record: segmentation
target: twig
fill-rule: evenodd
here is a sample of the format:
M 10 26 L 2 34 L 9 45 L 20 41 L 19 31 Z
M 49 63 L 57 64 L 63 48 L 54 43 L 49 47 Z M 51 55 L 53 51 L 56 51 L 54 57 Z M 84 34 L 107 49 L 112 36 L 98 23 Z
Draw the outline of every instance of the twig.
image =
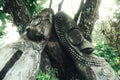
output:
M 52 0 L 50 0 L 49 8 L 51 8 L 52 4 Z
M 62 5 L 64 1 L 65 0 L 62 0 L 58 5 L 58 11 L 60 11 L 62 7 Z

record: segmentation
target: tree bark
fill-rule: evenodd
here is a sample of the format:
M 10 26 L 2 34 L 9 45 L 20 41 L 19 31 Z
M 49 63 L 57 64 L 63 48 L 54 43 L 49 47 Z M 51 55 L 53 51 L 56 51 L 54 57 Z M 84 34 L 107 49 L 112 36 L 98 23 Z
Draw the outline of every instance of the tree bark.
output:
M 50 37 L 50 39 L 48 43 L 45 48 L 44 52 L 46 52 L 46 55 L 47 53 L 49 59 L 50 59 L 51 64 L 53 68 L 57 69 L 57 71 L 56 78 L 57 76 L 59 80 L 70 80 L 74 77 L 76 79 L 80 79 L 80 76 L 78 76 L 78 73 L 74 64 L 72 60 L 63 49 L 56 36 L 54 32 L 52 32 L 52 37 Z M 44 71 L 48 71 L 46 70 L 48 69 L 44 70 Z
M 91 36 L 94 26 L 95 23 L 99 16 L 98 11 L 101 0 L 86 0 L 86 1 L 83 8 L 81 12 L 81 15 L 80 20 L 78 26 L 80 27 L 81 31 L 83 34 L 83 35 L 87 40 L 91 42 L 92 40 L 91 41 Z
M 0 70 L 0 80 L 36 80 L 36 77 L 39 70 L 39 66 L 41 57 L 41 53 L 43 49 L 45 44 L 44 44 L 40 42 L 39 44 L 40 44 L 39 46 L 38 43 L 34 42 L 33 42 L 29 40 L 19 39 L 17 42 L 10 44 L 1 49 L 0 52 L 3 54 L 0 54 L 0 65 L 1 63 Z
M 36 18 L 31 21 L 30 25 L 26 27 L 30 30 L 29 34 L 28 31 L 25 32 L 18 41 L 8 45 L 0 49 L 0 53 L 3 53 L 1 54 L 0 55 L 0 80 L 36 80 L 37 75 L 39 70 L 41 58 L 41 54 L 45 46 L 47 45 L 49 37 L 51 32 L 52 24 L 52 17 L 53 13 L 51 9 L 46 9 L 39 13 L 39 14 Z M 36 39 L 31 39 L 31 37 L 35 37 L 35 38 Z M 36 38 L 37 37 L 39 37 L 40 38 Z M 31 34 L 32 32 L 32 36 Z M 39 36 L 38 35 L 39 33 Z
M 58 5 L 58 11 L 60 11 L 62 7 L 62 5 L 64 1 L 65 0 L 62 0 Z
M 50 0 L 49 7 L 50 9 L 52 6 L 52 0 Z
M 27 8 L 24 2 L 24 0 L 3 0 L 3 5 L 4 3 L 3 8 L 3 10 L 7 13 L 11 14 L 11 15 L 13 18 L 14 23 L 18 28 L 19 33 L 22 34 L 25 30 L 26 26 L 30 23 L 31 17 Z
M 45 50 L 48 57 L 45 59 L 49 58 L 52 64 L 52 67 L 57 68 L 59 76 L 58 77 L 62 80 L 70 80 L 71 77 L 77 75 L 79 71 L 76 70 L 76 63 L 78 66 L 77 62 L 72 62 L 76 60 L 73 60 L 70 58 L 74 56 L 71 56 L 67 55 L 67 53 L 63 50 L 65 49 L 61 49 L 62 45 L 58 43 L 58 41 L 55 34 L 54 37 L 50 37 L 49 43 L 48 40 L 51 32 L 51 28 L 53 24 L 50 22 L 52 21 L 50 15 L 47 15 L 49 14 L 43 12 L 34 19 L 37 21 L 32 21 L 30 26 L 29 26 L 23 25 L 24 26 L 22 31 L 24 32 L 24 29 L 27 29 L 28 34 L 23 35 L 19 41 L 13 44 L 11 44 L 2 49 L 0 53 L 4 53 L 2 54 L 0 54 L 1 59 L 0 61 L 4 61 L 0 63 L 3 66 L 0 66 L 0 80 L 4 79 L 5 80 L 10 80 L 8 79 L 17 80 L 35 80 L 36 78 L 37 73 L 39 69 L 38 69 L 40 64 L 41 54 L 41 53 L 46 45 L 46 47 Z M 90 41 L 91 41 L 91 34 L 94 24 L 96 20 L 98 6 L 100 6 L 97 4 L 100 4 L 99 0 L 87 0 L 85 3 L 81 13 L 81 16 L 79 24 L 78 24 L 81 29 L 81 32 L 83 32 L 84 37 Z M 19 24 L 23 23 L 22 22 L 22 20 L 20 16 L 17 12 L 12 10 L 12 11 L 9 12 L 13 15 L 14 19 L 18 18 L 20 22 L 17 23 Z M 44 66 L 41 66 L 41 69 L 46 72 L 50 70 L 51 66 L 50 64 L 49 64 L 50 68 L 44 68 Z M 44 61 L 44 58 L 42 56 L 42 61 Z M 92 74 L 90 74 L 88 78 L 90 78 Z M 13 21 L 17 24 L 16 20 Z M 48 61 L 48 63 L 51 63 L 47 60 L 44 62 Z M 11 63 L 12 61 L 12 65 L 8 65 Z M 14 7 L 15 9 L 14 5 L 12 8 Z M 17 15 L 17 16 L 14 15 L 18 14 Z M 69 51 L 68 55 L 70 53 Z M 98 68 L 97 66 L 96 70 Z M 29 17 L 28 20 L 29 22 Z M 23 22 L 24 24 L 24 19 Z M 42 55 L 45 56 L 47 55 Z M 78 57 L 80 56 L 75 56 Z M 85 74 L 88 75 L 87 73 Z M 7 8 L 9 8 L 8 6 Z M 59 8 L 58 10 L 60 10 Z M 21 12 L 20 14 L 22 14 Z M 24 18 L 23 16 L 22 18 Z M 25 23 L 27 23 L 26 21 Z M 75 25 L 74 23 L 73 25 Z M 53 32 L 52 34 L 54 34 Z M 48 42 L 48 46 L 47 44 Z M 6 50 L 7 48 L 7 52 Z M 74 54 L 76 54 L 75 52 Z M 90 55 L 89 57 L 91 57 Z M 79 65 L 78 67 L 80 67 Z M 69 71 L 68 69 L 69 67 Z M 85 71 L 87 72 L 87 70 Z

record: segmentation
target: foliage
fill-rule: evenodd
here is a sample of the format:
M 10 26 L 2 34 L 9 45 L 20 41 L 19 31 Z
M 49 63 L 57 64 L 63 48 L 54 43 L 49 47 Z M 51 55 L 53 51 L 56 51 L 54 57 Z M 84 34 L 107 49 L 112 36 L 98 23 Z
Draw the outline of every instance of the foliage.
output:
M 0 8 L 2 6 L 3 0 L 0 0 Z
M 113 47 L 117 49 L 119 54 L 120 54 L 120 39 L 119 41 L 120 37 L 120 22 L 118 16 L 119 18 L 118 14 L 115 13 L 115 14 L 112 19 L 110 18 L 106 21 L 102 21 L 102 23 L 100 25 L 101 28 L 100 31 L 102 34 L 102 36 L 103 34 L 106 40 L 106 43 L 110 45 L 109 46 Z M 119 14 L 120 14 L 120 13 L 119 12 Z
M 26 2 L 25 3 L 31 15 L 32 17 L 32 15 L 37 13 L 41 11 L 43 9 L 44 9 L 42 5 L 48 0 L 25 0 Z
M 116 49 L 112 47 L 111 47 L 107 44 L 101 42 L 97 44 L 96 49 L 94 52 L 94 54 L 97 54 L 95 55 L 100 56 L 104 58 L 113 68 L 116 72 L 120 75 L 119 71 L 120 73 L 120 57 L 118 57 L 118 53 L 117 49 Z
M 4 31 L 6 21 L 5 20 L 7 16 L 6 15 L 2 10 L 1 8 L 2 6 L 3 0 L 0 0 L 0 21 L 2 24 L 0 27 L 0 38 L 4 33 L 4 32 L 3 29 Z
M 4 26 L 0 26 L 0 39 L 2 36 L 3 35 L 5 34 L 4 29 L 5 27 Z
M 42 5 L 48 0 L 23 0 L 31 16 L 33 16 L 33 14 L 37 14 L 39 12 L 43 9 L 43 6 Z M 3 3 L 4 5 L 3 0 L 0 0 L 0 22 L 2 22 L 2 26 L 0 26 L 0 35 L 1 37 L 4 33 L 4 29 L 6 25 L 6 19 L 10 19 L 10 17 L 12 21 L 12 17 L 9 15 L 8 15 L 7 11 L 6 13 L 4 9 L 3 11 Z
M 56 76 L 57 70 L 55 69 L 50 70 L 52 71 L 48 71 L 50 72 L 46 74 L 44 73 L 40 70 L 38 76 L 37 75 L 37 80 L 58 80 Z
M 3 36 L 5 34 L 4 30 L 5 28 L 5 24 L 2 24 L 2 26 L 0 26 L 0 38 L 2 38 L 2 34 Z
M 75 77 L 73 77 L 69 80 L 80 80 Z
M 99 56 L 104 57 L 107 62 L 111 65 L 116 72 L 120 75 L 120 11 L 118 8 L 115 12 L 113 17 L 111 18 L 113 19 L 109 18 L 107 22 L 105 20 L 101 26 L 104 28 L 102 30 L 101 28 L 101 33 L 105 36 L 106 40 L 106 43 L 108 44 L 102 43 L 98 43 L 96 47 L 96 51 L 94 53 Z M 117 4 L 120 4 L 120 0 L 116 0 L 118 1 Z M 118 7 L 119 9 L 119 6 Z M 106 28 L 107 27 L 109 28 Z
M 0 27 L 0 37 L 2 37 L 2 35 L 6 34 L 4 32 L 4 30 L 6 22 L 5 20 L 8 16 L 0 10 L 0 21 L 2 25 Z

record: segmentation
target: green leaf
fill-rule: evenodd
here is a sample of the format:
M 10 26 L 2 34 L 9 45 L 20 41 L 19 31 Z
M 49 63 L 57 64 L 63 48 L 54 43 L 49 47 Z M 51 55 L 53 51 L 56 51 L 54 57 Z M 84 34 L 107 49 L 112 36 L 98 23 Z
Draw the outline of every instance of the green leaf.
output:
M 3 2 L 3 0 L 0 0 L 0 8 L 2 6 Z
M 120 66 L 119 68 L 116 64 L 120 59 L 120 57 L 118 55 L 118 50 L 112 47 L 110 47 L 110 46 L 103 43 L 102 45 L 102 43 L 98 43 L 96 47 L 96 49 L 93 53 L 97 55 L 98 56 L 100 56 L 104 58 L 113 68 L 117 73 L 120 69 Z

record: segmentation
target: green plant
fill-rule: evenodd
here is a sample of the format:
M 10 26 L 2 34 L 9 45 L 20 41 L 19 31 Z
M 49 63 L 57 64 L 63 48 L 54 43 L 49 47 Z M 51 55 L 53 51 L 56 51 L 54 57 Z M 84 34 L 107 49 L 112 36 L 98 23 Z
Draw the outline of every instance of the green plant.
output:
M 58 80 L 56 76 L 57 70 L 55 69 L 50 70 L 48 73 L 44 73 L 40 70 L 37 77 L 37 80 Z
M 44 3 L 48 0 L 27 0 L 25 1 L 25 5 L 26 5 L 28 10 L 29 10 L 30 15 L 32 16 L 32 15 L 37 13 L 44 9 L 43 4 L 46 4 Z
M 0 39 L 2 36 L 3 35 L 5 34 L 4 29 L 5 27 L 4 26 L 0 26 Z
M 97 44 L 96 49 L 94 52 L 94 54 L 97 54 L 95 55 L 100 56 L 104 58 L 112 67 L 120 76 L 120 56 L 119 58 L 117 49 L 114 48 L 109 46 L 109 45 L 101 42 Z
M 1 9 L 0 12 L 0 21 L 2 25 L 0 27 L 0 38 L 3 37 L 1 36 L 5 34 L 4 29 L 5 29 L 6 21 L 5 19 L 9 18 L 8 17 Z M 2 4 L 1 0 L 0 2 L 0 6 Z
M 25 22 L 23 18 L 21 21 L 22 16 L 26 16 L 26 18 L 27 18 L 31 17 L 39 12 L 40 12 L 43 8 L 44 10 L 43 5 L 47 0 L 21 0 L 23 1 L 17 0 L 19 1 L 16 0 L 14 6 L 15 7 L 12 6 L 10 1 L 8 0 L 0 0 L 0 23 L 2 23 L 2 25 L 0 27 L 0 36 L 1 38 L 3 34 L 4 36 L 4 29 L 8 19 L 16 24 L 18 28 L 18 31 L 19 29 L 21 33 L 22 32 L 21 29 L 22 24 L 21 26 L 19 23 L 19 22 L 24 25 L 24 21 Z M 25 13 L 25 15 L 20 14 L 20 10 L 22 12 L 22 8 L 23 10 L 22 6 L 24 2 L 25 6 L 25 8 L 26 8 L 23 12 L 26 11 Z M 9 8 L 15 8 L 18 7 L 18 9 L 15 13 L 14 11 L 17 9 L 11 9 Z M 27 19 L 26 22 L 27 24 Z M 18 27 L 19 25 L 20 27 Z M 27 11 L 28 10 L 28 13 Z M 14 12 L 11 12 L 12 11 Z M 10 15 L 11 14 L 13 15 Z M 28 15 L 30 16 L 27 16 Z M 28 20 L 29 22 L 29 19 Z

